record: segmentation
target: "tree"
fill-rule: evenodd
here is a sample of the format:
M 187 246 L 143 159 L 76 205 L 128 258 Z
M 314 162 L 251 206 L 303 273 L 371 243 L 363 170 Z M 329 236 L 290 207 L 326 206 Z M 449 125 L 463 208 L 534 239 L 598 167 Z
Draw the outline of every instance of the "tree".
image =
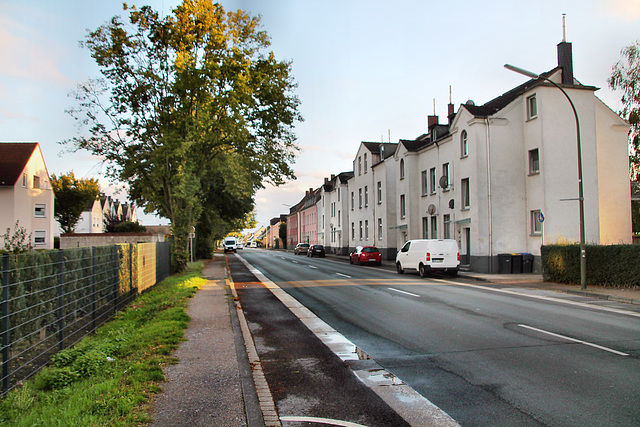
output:
M 282 222 L 280 225 L 279 230 L 279 236 L 282 241 L 283 245 L 283 248 L 286 249 L 287 247 L 287 226 L 286 222 Z
M 100 193 L 100 187 L 97 179 L 77 179 L 72 171 L 57 177 L 54 173 L 51 177 L 51 182 L 55 195 L 55 217 L 60 225 L 64 233 L 73 233 L 82 213 L 91 201 L 96 200 Z
M 635 43 L 622 49 L 621 54 L 623 59 L 616 63 L 613 67 L 612 73 L 608 81 L 609 86 L 613 89 L 622 91 L 622 98 L 623 108 L 621 112 L 622 117 L 627 118 L 631 126 L 629 133 L 630 173 L 631 179 L 635 181 L 640 180 L 640 41 L 636 41 Z
M 175 270 L 183 270 L 189 257 L 188 236 L 192 227 L 205 220 L 210 222 L 226 210 L 219 205 L 219 199 L 239 201 L 242 207 L 235 218 L 241 218 L 253 209 L 252 195 L 267 182 L 277 185 L 295 177 L 290 166 L 297 152 L 293 130 L 294 123 L 302 119 L 297 110 L 299 101 L 295 95 L 290 62 L 276 60 L 275 55 L 267 50 L 270 44 L 268 35 L 259 29 L 259 18 L 251 17 L 242 11 L 225 12 L 222 6 L 209 0 L 184 0 L 168 17 L 162 17 L 147 5 L 140 9 L 124 7 L 129 14 L 127 23 L 116 17 L 89 34 L 84 43 L 99 66 L 103 77 L 78 86 L 75 97 L 79 105 L 69 111 L 83 126 L 87 125 L 89 134 L 66 141 L 77 149 L 85 149 L 103 157 L 108 164 L 110 177 L 128 182 L 130 197 L 147 212 L 155 212 L 170 220 L 174 237 L 172 264 Z M 215 188 L 215 198 L 209 193 Z

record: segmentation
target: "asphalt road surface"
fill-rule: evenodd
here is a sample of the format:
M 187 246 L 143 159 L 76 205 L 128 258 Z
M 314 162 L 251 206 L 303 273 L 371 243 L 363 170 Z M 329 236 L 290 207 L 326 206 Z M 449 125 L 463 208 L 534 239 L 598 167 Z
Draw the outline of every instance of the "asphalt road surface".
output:
M 494 291 L 461 279 L 439 277 L 424 279 L 412 274 L 401 275 L 377 267 L 357 266 L 329 258 L 309 258 L 282 252 L 246 249 L 240 255 L 274 282 L 368 354 L 377 363 L 397 376 L 464 426 L 524 426 L 535 425 L 568 426 L 640 425 L 640 317 L 581 305 Z

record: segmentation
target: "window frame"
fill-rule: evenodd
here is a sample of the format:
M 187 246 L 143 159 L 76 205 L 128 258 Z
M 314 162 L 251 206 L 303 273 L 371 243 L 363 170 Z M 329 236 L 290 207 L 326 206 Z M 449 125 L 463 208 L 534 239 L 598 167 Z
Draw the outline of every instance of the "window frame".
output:
M 406 217 L 406 199 L 405 194 L 401 194 L 400 197 L 400 213 L 401 219 L 407 218 Z
M 45 203 L 35 203 L 34 206 L 34 218 L 46 218 L 47 211 Z M 41 214 L 38 213 L 41 212 Z
M 529 175 L 536 175 L 540 174 L 540 155 L 538 147 L 533 149 L 529 150 L 528 154 L 529 156 Z M 534 153 L 536 158 L 534 159 Z
M 405 178 L 405 164 L 404 159 L 400 159 L 400 180 L 404 180 Z
M 469 178 L 464 178 L 462 179 L 461 180 L 461 210 L 466 210 L 470 208 L 470 183 Z
M 530 210 L 530 236 L 541 236 L 543 233 L 543 223 L 539 221 L 539 216 L 542 210 L 539 209 L 535 210 Z
M 469 153 L 468 148 L 468 134 L 466 130 L 461 131 L 460 140 L 461 158 L 463 158 L 468 157 Z
M 37 246 L 45 246 L 46 244 L 47 234 L 46 230 L 35 230 L 33 233 L 33 243 L 34 247 Z M 38 241 L 41 240 L 41 242 Z
M 537 97 L 535 93 L 534 94 L 526 97 L 526 104 L 527 120 L 532 120 L 538 117 Z
M 426 169 L 422 171 L 421 172 L 421 195 L 424 196 L 428 195 L 428 182 L 427 171 Z

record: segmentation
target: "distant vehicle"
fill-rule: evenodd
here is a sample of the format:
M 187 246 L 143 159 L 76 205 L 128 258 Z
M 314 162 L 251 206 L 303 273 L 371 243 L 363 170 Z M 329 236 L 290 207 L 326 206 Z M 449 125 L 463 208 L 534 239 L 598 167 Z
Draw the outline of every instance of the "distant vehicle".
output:
M 258 246 L 256 241 L 253 241 L 249 243 L 249 247 L 252 248 L 257 248 Z
M 303 254 L 307 254 L 308 250 L 310 245 L 306 243 L 298 243 L 294 249 L 294 254 L 297 255 Z
M 373 246 L 358 246 L 350 255 L 350 263 L 352 264 L 356 263 L 360 265 L 369 264 L 382 265 L 382 256 L 380 252 L 377 247 Z
M 325 250 L 323 246 L 318 244 L 314 245 L 311 245 L 308 250 L 307 253 L 307 257 L 319 256 L 320 257 L 325 257 Z
M 239 241 L 238 241 L 236 245 L 236 246 L 238 250 L 242 250 L 244 247 L 244 246 L 243 242 Z
M 224 252 L 234 252 L 234 254 L 237 250 L 237 241 L 236 237 L 232 236 L 229 236 L 224 239 Z
M 406 243 L 397 254 L 396 259 L 396 269 L 399 274 L 403 274 L 405 270 L 417 270 L 422 277 L 428 276 L 433 271 L 445 272 L 453 277 L 457 276 L 460 263 L 460 258 L 458 246 L 456 241 L 451 239 L 421 239 L 419 240 L 411 240 Z

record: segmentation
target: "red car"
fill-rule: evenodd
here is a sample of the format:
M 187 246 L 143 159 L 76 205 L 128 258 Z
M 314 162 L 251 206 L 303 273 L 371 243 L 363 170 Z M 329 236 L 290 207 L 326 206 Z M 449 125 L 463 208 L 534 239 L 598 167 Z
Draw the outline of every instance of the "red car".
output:
M 373 246 L 359 246 L 355 248 L 355 251 L 350 254 L 350 263 L 352 264 L 356 263 L 360 265 L 366 264 L 370 264 L 381 265 L 382 261 L 382 256 L 380 252 L 377 247 Z

